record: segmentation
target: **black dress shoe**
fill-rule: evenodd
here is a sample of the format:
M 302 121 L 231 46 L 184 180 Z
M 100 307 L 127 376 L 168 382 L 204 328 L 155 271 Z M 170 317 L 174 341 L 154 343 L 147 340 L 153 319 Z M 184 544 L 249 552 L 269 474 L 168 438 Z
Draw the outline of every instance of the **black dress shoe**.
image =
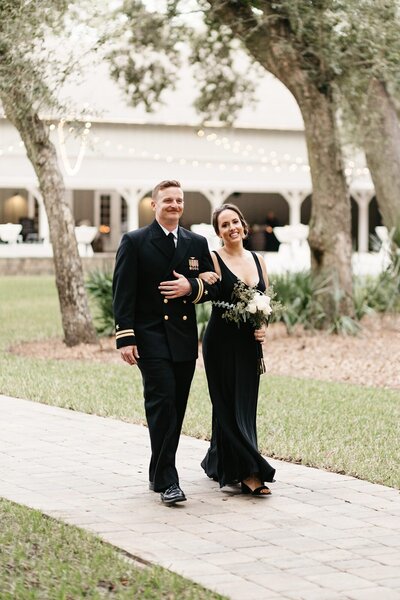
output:
M 149 481 L 149 489 L 150 491 L 154 491 L 154 483 L 153 481 Z
M 172 505 L 176 503 L 186 501 L 186 497 L 185 495 L 177 483 L 174 483 L 168 488 L 163 492 L 161 494 L 161 499 L 164 504 L 168 505 Z

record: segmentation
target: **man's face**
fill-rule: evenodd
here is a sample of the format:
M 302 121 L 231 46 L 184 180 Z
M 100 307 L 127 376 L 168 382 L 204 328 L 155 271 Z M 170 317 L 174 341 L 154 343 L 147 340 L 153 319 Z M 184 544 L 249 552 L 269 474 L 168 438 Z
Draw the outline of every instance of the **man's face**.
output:
M 155 200 L 152 200 L 152 208 L 155 213 L 155 217 L 158 222 L 165 227 L 173 229 L 178 225 L 179 220 L 183 213 L 184 203 L 182 188 L 173 187 L 169 187 L 159 191 Z

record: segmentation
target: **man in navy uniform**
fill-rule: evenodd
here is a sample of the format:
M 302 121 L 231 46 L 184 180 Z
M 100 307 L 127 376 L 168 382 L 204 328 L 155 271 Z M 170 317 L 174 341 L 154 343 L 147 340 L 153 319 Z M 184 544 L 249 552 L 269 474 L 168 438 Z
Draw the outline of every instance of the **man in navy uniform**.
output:
M 217 280 L 206 239 L 179 226 L 179 222 L 184 206 L 184 196 L 179 181 L 172 180 L 159 183 L 152 192 L 152 208 L 155 214 L 155 219 L 152 224 L 124 235 L 117 253 L 113 285 L 113 304 L 116 326 L 116 343 L 124 361 L 131 365 L 138 365 L 142 375 L 144 390 L 145 408 L 151 443 L 152 454 L 149 469 L 149 487 L 156 492 L 161 492 L 161 500 L 168 505 L 187 500 L 179 485 L 179 479 L 175 463 L 175 457 L 198 352 L 198 342 L 195 303 L 211 300 L 217 291 L 217 286 L 212 286 Z M 203 281 L 198 274 L 207 272 L 207 281 Z

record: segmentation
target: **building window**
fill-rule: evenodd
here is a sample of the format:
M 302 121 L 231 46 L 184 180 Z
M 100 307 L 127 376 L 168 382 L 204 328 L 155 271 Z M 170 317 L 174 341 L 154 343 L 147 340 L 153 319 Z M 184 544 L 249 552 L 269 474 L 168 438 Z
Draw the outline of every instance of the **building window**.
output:
M 127 203 L 123 197 L 122 196 L 120 197 L 121 201 L 121 211 L 120 209 L 121 217 L 121 224 L 120 222 L 121 228 L 121 233 L 126 233 L 128 230 L 128 208 Z
M 105 234 L 109 234 L 111 229 L 111 196 L 108 194 L 102 194 L 100 197 L 100 225 L 99 229 L 100 233 Z

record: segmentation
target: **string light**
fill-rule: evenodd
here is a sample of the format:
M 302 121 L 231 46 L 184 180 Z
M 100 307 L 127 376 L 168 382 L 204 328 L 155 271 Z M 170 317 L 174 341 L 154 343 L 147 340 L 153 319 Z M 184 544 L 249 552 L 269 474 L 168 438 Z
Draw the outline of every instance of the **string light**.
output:
M 297 171 L 301 165 L 301 170 L 305 172 L 310 172 L 310 168 L 303 157 L 299 156 L 294 157 L 288 153 L 279 156 L 276 151 L 270 151 L 268 157 L 266 149 L 263 146 L 255 148 L 250 144 L 245 144 L 238 140 L 230 140 L 226 137 L 222 137 L 214 132 L 206 134 L 202 129 L 203 136 L 207 142 L 211 142 L 218 146 L 222 144 L 226 150 L 229 150 L 236 155 L 241 154 L 242 157 L 246 159 L 250 156 L 250 153 L 254 154 L 252 162 L 257 164 L 258 160 L 262 163 L 259 169 L 263 173 L 267 171 L 266 165 L 271 165 L 274 171 L 281 172 L 283 168 L 287 168 L 291 172 Z M 369 175 L 369 169 L 364 165 L 358 165 L 358 170 L 355 170 L 356 164 L 354 160 L 346 162 L 345 176 L 354 174 L 361 175 Z M 246 166 L 247 171 L 252 172 Z
M 133 157 L 157 161 L 164 161 L 170 164 L 189 165 L 194 168 L 214 168 L 224 171 L 253 173 L 255 170 L 265 174 L 269 170 L 278 173 L 285 169 L 291 172 L 301 171 L 305 173 L 310 173 L 310 167 L 305 158 L 287 153 L 280 155 L 274 150 L 269 151 L 264 146 L 255 146 L 242 140 L 229 138 L 225 135 L 221 135 L 203 128 L 196 131 L 196 136 L 208 143 L 211 143 L 235 157 L 236 161 L 242 157 L 243 163 L 219 162 L 211 162 L 209 158 L 194 158 L 170 155 L 164 156 L 158 152 L 153 152 L 146 150 L 137 151 L 134 147 L 125 145 L 121 143 L 112 143 L 110 139 L 105 139 L 92 133 L 92 122 L 86 122 L 80 139 L 80 146 L 75 165 L 71 166 L 66 151 L 64 133 L 65 125 L 71 117 L 60 120 L 59 124 L 51 123 L 49 128 L 52 132 L 57 128 L 60 147 L 60 153 L 66 172 L 70 175 L 75 175 L 80 169 L 86 148 L 86 140 L 91 132 L 92 146 L 101 147 L 111 151 L 124 152 Z M 345 178 L 367 176 L 370 170 L 364 164 L 350 160 L 345 162 Z M 11 145 L 0 149 L 0 156 L 15 152 L 15 147 Z M 72 133 L 76 130 L 71 125 L 68 130 Z M 23 142 L 18 142 L 20 147 L 24 146 Z
M 57 129 L 60 152 L 60 155 L 66 172 L 69 176 L 73 176 L 77 174 L 81 166 L 85 151 L 87 135 L 82 135 L 81 138 L 80 146 L 75 164 L 72 168 L 69 159 L 67 155 L 65 143 L 64 129 L 65 121 L 60 119 Z M 89 133 L 89 129 L 85 128 L 85 132 Z M 70 127 L 69 130 L 71 132 L 75 129 Z

